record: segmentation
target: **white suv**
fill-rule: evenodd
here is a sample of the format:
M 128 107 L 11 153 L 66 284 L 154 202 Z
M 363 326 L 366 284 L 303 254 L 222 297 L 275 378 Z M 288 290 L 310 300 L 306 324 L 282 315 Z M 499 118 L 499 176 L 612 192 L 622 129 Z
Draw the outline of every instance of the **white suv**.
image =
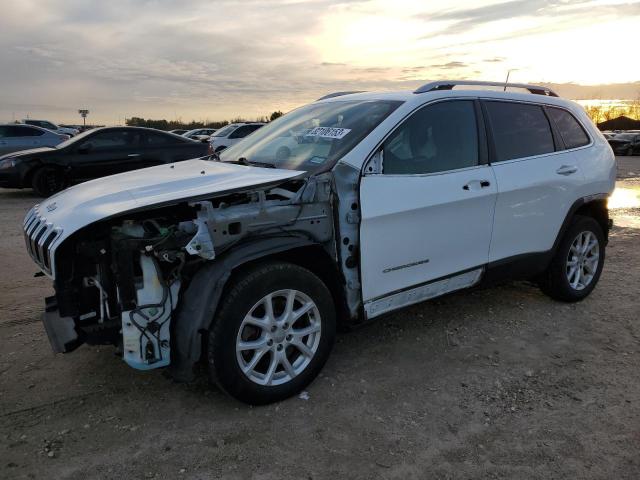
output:
M 253 122 L 251 123 L 236 123 L 230 124 L 214 132 L 211 136 L 209 140 L 210 145 L 209 149 L 211 153 L 218 153 L 227 148 L 237 143 L 247 136 L 265 125 L 263 122 Z
M 609 227 L 607 200 L 615 185 L 615 161 L 610 147 L 579 106 L 543 87 L 508 84 L 527 93 L 487 90 L 494 83 L 443 81 L 426 84 L 414 92 L 331 95 L 287 114 L 209 160 L 199 159 L 135 171 L 78 185 L 52 197 L 29 212 L 24 223 L 28 251 L 42 270 L 54 280 L 56 295 L 47 299 L 44 323 L 55 352 L 69 352 L 82 343 L 113 343 L 130 366 L 143 370 L 169 366 L 174 379 L 191 380 L 195 362 L 205 359 L 212 381 L 239 400 L 256 404 L 276 401 L 296 393 L 312 381 L 328 358 L 338 324 L 352 325 L 446 293 L 503 278 L 532 278 L 554 299 L 571 302 L 581 300 L 593 290 L 602 271 Z M 285 140 L 289 154 L 277 153 Z
M 46 129 L 59 134 L 67 135 L 72 137 L 78 134 L 79 130 L 74 128 L 64 127 L 55 124 L 46 120 L 23 119 L 22 122 L 23 124 L 30 125 Z

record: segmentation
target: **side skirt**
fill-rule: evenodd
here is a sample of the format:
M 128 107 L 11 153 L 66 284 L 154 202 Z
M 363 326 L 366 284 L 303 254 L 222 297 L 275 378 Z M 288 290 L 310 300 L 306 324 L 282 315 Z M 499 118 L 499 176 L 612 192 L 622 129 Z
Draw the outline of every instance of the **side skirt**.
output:
M 382 298 L 372 300 L 364 304 L 364 308 L 366 319 L 368 320 L 397 309 L 427 300 L 458 290 L 470 287 L 478 283 L 482 275 L 484 268 L 481 267 L 473 270 L 451 276 L 392 294 Z

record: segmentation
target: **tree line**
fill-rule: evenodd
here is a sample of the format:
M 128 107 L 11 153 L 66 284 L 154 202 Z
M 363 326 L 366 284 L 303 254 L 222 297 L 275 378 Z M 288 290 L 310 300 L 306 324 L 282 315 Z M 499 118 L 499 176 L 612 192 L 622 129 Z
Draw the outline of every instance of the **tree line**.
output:
M 133 117 L 126 119 L 125 124 L 129 126 L 145 127 L 168 131 L 168 130 L 181 129 L 190 130 L 198 128 L 212 128 L 219 129 L 231 123 L 254 122 L 268 122 L 276 119 L 284 114 L 280 110 L 270 113 L 272 115 L 259 117 L 254 120 L 250 120 L 239 117 L 230 120 L 216 121 L 196 121 L 184 122 L 181 120 L 147 119 L 140 117 Z

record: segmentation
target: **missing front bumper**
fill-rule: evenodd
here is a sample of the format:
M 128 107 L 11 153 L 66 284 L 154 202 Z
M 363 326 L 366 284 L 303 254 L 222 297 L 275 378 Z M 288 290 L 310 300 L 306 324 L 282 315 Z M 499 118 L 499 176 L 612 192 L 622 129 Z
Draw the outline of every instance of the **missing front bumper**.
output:
M 75 323 L 72 317 L 64 317 L 60 316 L 56 299 L 54 296 L 45 298 L 45 311 L 42 318 L 50 343 L 54 353 L 67 353 L 74 350 L 83 343 L 80 338 L 76 329 Z

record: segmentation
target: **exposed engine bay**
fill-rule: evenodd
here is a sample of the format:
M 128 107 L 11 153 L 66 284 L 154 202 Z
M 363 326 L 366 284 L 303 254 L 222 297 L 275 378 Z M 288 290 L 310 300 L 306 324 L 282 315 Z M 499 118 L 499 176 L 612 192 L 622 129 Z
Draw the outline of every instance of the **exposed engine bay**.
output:
M 334 233 L 335 228 L 331 204 L 332 176 L 328 174 L 299 180 L 291 180 L 275 187 L 258 190 L 222 194 L 216 197 L 192 199 L 130 212 L 92 224 L 78 231 L 65 240 L 56 250 L 54 283 L 56 295 L 47 299 L 46 327 L 55 350 L 62 352 L 70 351 L 83 343 L 116 345 L 126 363 L 137 369 L 153 369 L 171 364 L 176 333 L 175 318 L 185 292 L 197 272 L 206 264 L 228 268 L 223 260 L 228 252 L 269 239 L 284 239 L 299 238 L 322 247 L 334 260 L 338 257 Z

